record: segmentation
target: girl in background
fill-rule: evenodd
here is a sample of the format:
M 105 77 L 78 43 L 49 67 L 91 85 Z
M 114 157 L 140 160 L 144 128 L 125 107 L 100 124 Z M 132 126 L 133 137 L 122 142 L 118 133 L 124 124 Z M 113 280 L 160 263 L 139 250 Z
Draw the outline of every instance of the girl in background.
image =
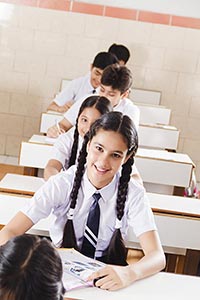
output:
M 44 179 L 47 180 L 53 175 L 57 174 L 63 169 L 67 169 L 76 162 L 78 154 L 82 146 L 83 137 L 88 131 L 92 123 L 102 115 L 112 110 L 112 106 L 110 102 L 107 98 L 99 96 L 91 96 L 86 98 L 80 107 L 76 121 L 76 125 L 67 132 L 59 136 L 58 139 L 54 145 L 52 151 L 52 158 L 48 162 L 45 168 L 44 173 Z
M 131 119 L 119 112 L 110 112 L 94 122 L 90 129 L 89 133 L 85 135 L 77 166 L 72 166 L 68 170 L 50 178 L 35 194 L 27 204 L 0 232 L 0 245 L 12 237 L 25 232 L 41 219 L 46 217 L 52 212 L 55 216 L 55 221 L 50 230 L 50 236 L 56 246 L 73 247 L 86 255 L 110 264 L 90 276 L 88 280 L 97 279 L 96 286 L 109 290 L 116 290 L 129 285 L 135 281 L 157 273 L 165 267 L 165 258 L 147 196 L 143 187 L 131 178 L 132 167 L 138 146 L 138 138 L 136 129 Z M 128 239 L 128 229 L 133 230 L 140 243 L 144 255 L 137 263 L 126 265 L 126 249 L 123 241 Z M 95 235 L 91 232 L 92 240 L 86 233 L 90 227 L 90 222 L 93 206 L 98 221 L 97 231 Z M 93 253 L 85 245 L 87 240 L 93 247 Z

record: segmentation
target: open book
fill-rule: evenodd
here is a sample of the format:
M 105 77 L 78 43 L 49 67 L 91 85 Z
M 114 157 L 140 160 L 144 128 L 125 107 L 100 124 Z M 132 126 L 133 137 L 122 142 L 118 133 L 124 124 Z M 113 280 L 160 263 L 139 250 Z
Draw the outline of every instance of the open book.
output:
M 83 255 L 77 251 L 73 249 L 62 249 L 62 248 L 57 250 L 61 258 L 63 266 L 63 283 L 66 290 L 70 290 L 76 288 L 91 286 L 93 286 L 93 282 L 88 282 L 87 279 L 92 273 L 104 267 L 106 265 L 105 264 L 96 260 L 87 257 Z

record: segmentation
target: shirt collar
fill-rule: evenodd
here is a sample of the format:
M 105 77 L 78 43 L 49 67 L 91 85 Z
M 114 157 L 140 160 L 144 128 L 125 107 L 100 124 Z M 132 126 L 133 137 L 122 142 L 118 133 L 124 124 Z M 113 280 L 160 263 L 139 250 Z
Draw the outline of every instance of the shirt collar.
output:
M 101 194 L 103 201 L 109 201 L 113 196 L 116 192 L 118 187 L 119 173 L 117 173 L 114 177 L 112 181 L 106 186 L 101 189 L 98 190 Z M 87 174 L 86 170 L 83 176 L 83 183 L 84 197 L 87 199 L 91 198 L 92 196 L 97 190 L 91 183 L 88 178 Z

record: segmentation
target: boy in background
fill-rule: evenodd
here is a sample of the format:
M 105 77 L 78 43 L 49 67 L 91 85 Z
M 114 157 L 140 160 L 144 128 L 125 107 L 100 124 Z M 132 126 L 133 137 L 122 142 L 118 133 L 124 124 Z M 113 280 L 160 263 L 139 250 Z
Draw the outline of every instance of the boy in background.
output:
M 109 65 L 116 63 L 118 61 L 115 55 L 109 52 L 99 52 L 95 57 L 92 63 L 90 68 L 90 72 L 84 76 L 75 79 L 70 82 L 65 89 L 58 94 L 48 107 L 47 110 L 58 111 L 56 112 L 62 113 L 66 112 L 71 106 L 73 104 L 78 100 L 82 98 L 86 95 L 91 95 L 97 93 L 96 89 L 99 87 L 103 70 Z

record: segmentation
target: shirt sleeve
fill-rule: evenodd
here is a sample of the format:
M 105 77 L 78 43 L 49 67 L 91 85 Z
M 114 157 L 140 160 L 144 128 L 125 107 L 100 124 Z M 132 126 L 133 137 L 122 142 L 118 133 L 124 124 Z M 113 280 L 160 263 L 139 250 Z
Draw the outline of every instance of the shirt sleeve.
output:
M 50 159 L 58 160 L 62 165 L 63 167 L 68 164 L 69 158 L 71 154 L 72 142 L 73 144 L 73 138 L 74 128 L 71 129 L 67 132 L 59 136 L 57 140 L 53 146 L 51 152 L 51 157 Z
M 53 101 L 58 105 L 61 106 L 65 105 L 67 102 L 72 101 L 73 101 L 76 94 L 76 80 L 72 80 L 59 94 L 55 97 Z
M 52 177 L 46 182 L 44 184 L 27 203 L 21 210 L 25 215 L 31 219 L 34 224 L 35 224 L 42 219 L 48 217 L 51 212 L 62 210 L 62 214 L 66 214 L 69 207 L 69 194 L 71 191 L 71 180 L 73 183 L 72 175 L 69 169 L 68 173 L 62 172 Z
M 130 204 L 128 211 L 128 224 L 133 230 L 136 236 L 137 237 L 146 232 L 153 230 L 157 230 L 156 224 L 155 223 L 154 216 L 152 210 L 150 206 L 149 200 L 144 189 L 140 187 L 140 192 L 138 193 L 131 192 L 130 200 L 129 204 Z

